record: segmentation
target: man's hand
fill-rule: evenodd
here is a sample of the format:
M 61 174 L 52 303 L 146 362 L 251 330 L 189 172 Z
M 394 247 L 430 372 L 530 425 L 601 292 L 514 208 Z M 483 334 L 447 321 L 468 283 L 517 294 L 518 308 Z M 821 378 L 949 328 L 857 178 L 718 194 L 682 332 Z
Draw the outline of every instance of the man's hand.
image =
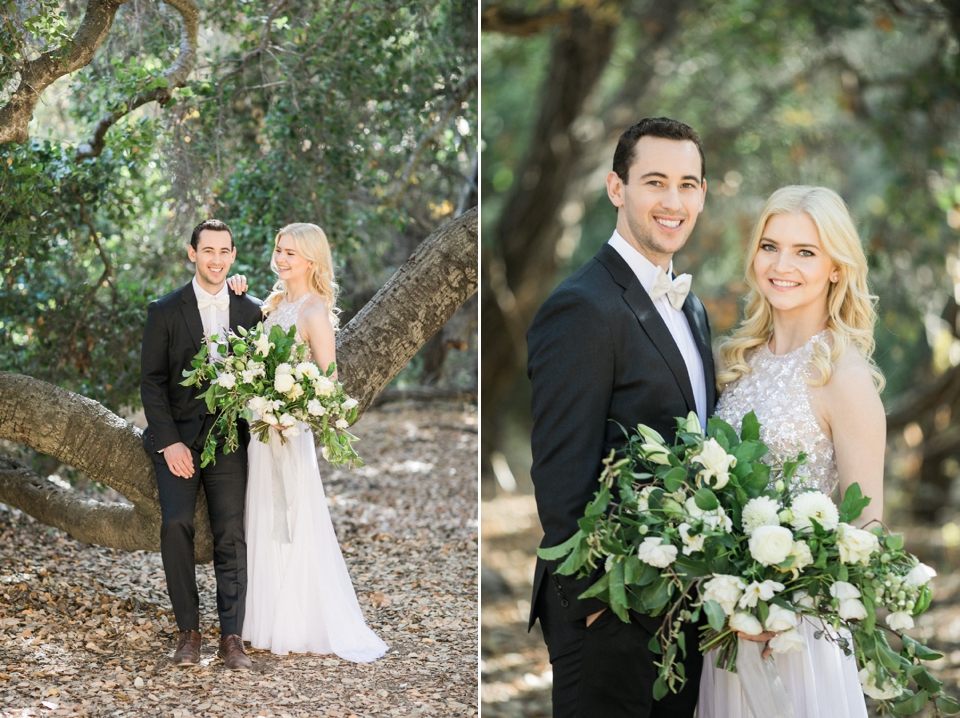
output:
M 245 275 L 240 274 L 229 277 L 227 283 L 232 291 L 237 295 L 241 295 L 247 291 L 248 287 L 247 281 Z
M 772 655 L 773 650 L 769 643 L 771 639 L 780 634 L 776 632 L 765 632 L 755 635 L 751 635 L 738 631 L 736 633 L 738 637 L 750 641 L 766 643 L 762 655 L 762 659 L 766 659 Z
M 586 617 L 586 626 L 588 627 L 602 614 L 603 614 L 606 609 L 601 609 L 601 610 Z
M 173 474 L 182 478 L 187 479 L 192 478 L 194 471 L 194 467 L 192 453 L 182 442 L 178 442 L 163 449 L 163 455 L 168 467 Z

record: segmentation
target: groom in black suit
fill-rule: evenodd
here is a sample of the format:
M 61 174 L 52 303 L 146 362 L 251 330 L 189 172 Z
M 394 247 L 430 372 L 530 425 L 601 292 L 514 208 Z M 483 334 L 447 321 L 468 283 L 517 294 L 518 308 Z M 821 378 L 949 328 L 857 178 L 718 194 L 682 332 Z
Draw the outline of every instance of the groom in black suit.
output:
M 260 302 L 245 295 L 238 296 L 228 290 L 225 280 L 236 255 L 231 229 L 220 220 L 206 220 L 193 230 L 187 255 L 197 268 L 192 282 L 150 303 L 142 345 L 141 368 L 141 396 L 148 426 L 143 435 L 144 448 L 155 464 L 162 515 L 161 550 L 168 591 L 180 633 L 172 664 L 182 666 L 200 663 L 199 601 L 194 562 L 194 518 L 199 487 L 204 485 L 214 543 L 214 558 L 221 637 L 218 653 L 229 669 L 251 668 L 241 637 L 246 593 L 246 546 L 244 536 L 244 510 L 247 473 L 247 427 L 241 424 L 240 449 L 226 455 L 219 440 L 214 464 L 200 468 L 200 453 L 216 418 L 197 397 L 201 390 L 179 384 L 205 339 L 217 333 L 222 339 L 227 329 L 250 328 L 261 320 Z
M 532 384 L 532 475 L 543 533 L 542 547 L 557 546 L 578 531 L 577 522 L 597 488 L 603 458 L 626 443 L 620 426 L 631 428 L 645 422 L 671 441 L 676 432 L 675 418 L 695 411 L 704 425 L 716 400 L 709 327 L 704 306 L 690 291 L 690 275 L 673 276 L 672 257 L 685 244 L 704 205 L 706 188 L 701 140 L 690 126 L 664 118 L 647 118 L 621 135 L 607 181 L 608 196 L 617 210 L 616 232 L 595 257 L 560 285 L 544 303 L 528 331 L 528 371 Z M 603 572 L 583 578 L 556 574 L 559 561 L 537 560 L 530 625 L 539 617 L 553 668 L 554 718 L 590 717 L 689 718 L 696 707 L 702 659 L 697 649 L 697 627 L 687 626 L 686 686 L 681 691 L 654 702 L 651 692 L 658 672 L 648 645 L 662 619 L 631 614 L 631 623 L 625 625 L 599 600 L 578 598 Z

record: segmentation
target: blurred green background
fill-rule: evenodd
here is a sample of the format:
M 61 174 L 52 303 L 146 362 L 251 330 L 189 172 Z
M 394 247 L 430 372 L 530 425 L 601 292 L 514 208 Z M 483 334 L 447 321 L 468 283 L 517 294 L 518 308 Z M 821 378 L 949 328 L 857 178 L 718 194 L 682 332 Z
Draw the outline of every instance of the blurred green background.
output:
M 716 341 L 733 328 L 741 311 L 743 246 L 763 202 L 778 186 L 815 183 L 836 189 L 850 206 L 869 256 L 871 290 L 880 297 L 876 360 L 887 379 L 888 443 L 885 521 L 906 532 L 912 550 L 942 569 L 937 596 L 936 637 L 947 653 L 941 669 L 955 688 L 960 671 L 960 615 L 955 615 L 957 583 L 949 570 L 960 561 L 960 243 L 960 3 L 955 0 L 871 0 L 858 2 L 765 0 L 503 2 L 483 4 L 481 18 L 481 261 L 482 511 L 484 524 L 483 659 L 485 715 L 541 715 L 548 710 L 549 668 L 537 638 L 523 635 L 534 549 L 541 534 L 530 495 L 529 402 L 524 333 L 542 301 L 559 282 L 591 257 L 610 236 L 616 220 L 603 186 L 619 134 L 642 117 L 665 115 L 693 125 L 704 138 L 708 200 L 688 245 L 674 259 L 678 271 L 694 274 L 694 290 L 708 308 Z

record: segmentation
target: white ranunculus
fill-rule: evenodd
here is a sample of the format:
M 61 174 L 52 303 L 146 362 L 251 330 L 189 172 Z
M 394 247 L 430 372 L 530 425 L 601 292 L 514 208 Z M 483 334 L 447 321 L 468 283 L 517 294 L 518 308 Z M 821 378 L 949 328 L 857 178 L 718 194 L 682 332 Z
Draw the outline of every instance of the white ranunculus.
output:
M 897 611 L 889 614 L 886 618 L 886 622 L 891 629 L 896 631 L 905 630 L 913 628 L 915 624 L 913 618 L 909 612 L 903 611 Z
M 866 665 L 859 671 L 858 676 L 863 692 L 868 696 L 876 700 L 887 700 L 895 698 L 899 696 L 903 693 L 904 687 L 887 679 L 881 683 L 880 687 L 877 686 L 878 668 L 876 664 L 872 661 L 867 661 Z
M 714 577 L 704 583 L 702 589 L 702 597 L 703 601 L 712 600 L 717 602 L 728 616 L 732 614 L 737 603 L 742 596 L 745 585 L 742 579 L 734 575 L 714 574 Z
M 839 522 L 839 513 L 837 508 L 830 497 L 816 490 L 803 492 L 794 498 L 790 507 L 793 517 L 791 524 L 796 530 L 812 530 L 811 518 L 815 520 L 825 529 L 829 531 L 835 530 Z
M 643 458 L 651 462 L 663 465 L 670 465 L 669 457 L 670 453 L 668 450 L 659 444 L 645 443 L 640 448 Z
M 313 399 L 307 402 L 307 410 L 310 415 L 315 416 L 321 416 L 326 413 L 326 409 L 322 405 L 320 401 L 316 399 Z
M 293 402 L 300 398 L 304 394 L 304 390 L 301 384 L 295 383 L 288 393 L 288 395 Z
M 277 417 L 273 414 L 268 412 L 264 413 L 262 418 L 268 425 L 275 426 L 279 424 Z
M 778 632 L 784 632 L 796 628 L 798 624 L 798 618 L 797 614 L 774 603 L 769 605 L 769 612 L 764 625 L 767 631 Z
M 638 549 L 638 558 L 643 562 L 658 568 L 665 568 L 674 562 L 678 553 L 678 548 L 669 544 L 662 545 L 662 537 L 647 537 L 640 545 Z
M 733 455 L 727 453 L 719 443 L 713 437 L 704 442 L 703 448 L 697 456 L 693 457 L 692 462 L 700 463 L 703 468 L 698 474 L 698 480 L 704 484 L 716 489 L 722 489 L 729 481 L 729 470 L 736 466 L 737 460 Z
M 789 529 L 779 526 L 761 526 L 755 529 L 749 540 L 749 550 L 752 557 L 764 566 L 774 565 L 783 562 L 790 553 L 793 547 L 793 534 Z
M 801 571 L 814 562 L 812 553 L 806 541 L 801 540 L 794 542 L 789 555 L 794 557 L 794 561 L 788 570 L 794 570 Z
M 768 644 L 775 654 L 779 654 L 803 651 L 807 646 L 807 642 L 803 635 L 796 629 L 791 629 L 772 638 Z
M 851 583 L 842 581 L 838 581 L 830 586 L 830 594 L 839 601 L 837 612 L 840 617 L 845 620 L 861 620 L 867 617 L 867 612 L 863 603 L 859 600 L 861 596 L 859 589 Z
M 233 389 L 236 385 L 236 376 L 232 373 L 225 373 L 216 378 L 216 383 L 226 389 Z
M 294 370 L 291 364 L 285 362 L 278 365 L 275 371 L 275 375 L 287 374 L 292 375 Z
M 753 582 L 746 586 L 743 595 L 740 599 L 738 604 L 741 609 L 755 607 L 759 600 L 769 601 L 776 593 L 781 591 L 785 588 L 783 584 L 770 580 L 766 580 L 762 582 Z
M 937 575 L 936 571 L 923 563 L 920 563 L 909 572 L 905 578 L 905 582 L 909 585 L 915 587 L 921 587 L 927 584 L 931 579 Z
M 335 391 L 335 383 L 329 378 L 322 375 L 313 381 L 314 388 L 317 394 L 321 396 L 327 396 L 332 395 Z
M 763 632 L 763 628 L 759 620 L 751 614 L 743 612 L 737 612 L 730 617 L 729 622 L 729 626 L 732 630 L 741 632 L 750 635 L 758 635 Z
M 838 538 L 837 542 L 841 563 L 859 563 L 865 565 L 869 563 L 870 556 L 880 548 L 879 540 L 875 534 L 864 530 L 858 529 L 847 523 L 839 523 L 837 529 Z
M 642 512 L 648 511 L 649 507 L 648 503 L 650 494 L 654 490 L 655 486 L 646 486 L 638 492 L 637 498 L 638 510 Z
M 300 362 L 295 369 L 295 374 L 298 380 L 301 380 L 305 377 L 312 381 L 319 377 L 320 373 L 318 367 L 312 362 Z
M 355 398 L 349 398 L 341 404 L 341 409 L 344 411 L 349 411 L 356 407 L 359 403 Z
M 289 392 L 295 384 L 295 380 L 293 375 L 284 373 L 286 374 L 277 374 L 274 381 L 274 387 L 278 392 L 285 393 Z
M 345 429 L 349 427 L 349 423 L 347 420 L 340 418 L 342 419 L 338 419 L 335 423 L 335 427 L 339 429 Z
M 284 427 L 290 427 L 295 426 L 296 422 L 296 418 L 290 414 L 284 412 L 279 418 L 279 424 Z
M 761 526 L 777 526 L 781 524 L 778 515 L 780 507 L 778 502 L 766 496 L 760 496 L 749 500 L 743 509 L 741 522 L 744 533 L 749 536 L 757 528 Z
M 678 529 L 681 537 L 683 553 L 688 556 L 695 552 L 702 551 L 706 537 L 703 533 L 693 536 L 689 533 L 692 527 L 688 523 L 684 522 L 679 525 Z
M 247 402 L 247 406 L 251 411 L 255 411 L 263 414 L 267 409 L 268 400 L 264 397 L 253 397 Z
M 816 609 L 819 601 L 814 597 L 808 594 L 808 592 L 804 590 L 798 590 L 793 593 L 791 599 L 793 604 L 810 609 Z
M 275 347 L 273 343 L 269 341 L 269 338 L 267 334 L 262 334 L 253 341 L 256 348 L 255 353 L 260 356 L 268 356 L 269 350 Z

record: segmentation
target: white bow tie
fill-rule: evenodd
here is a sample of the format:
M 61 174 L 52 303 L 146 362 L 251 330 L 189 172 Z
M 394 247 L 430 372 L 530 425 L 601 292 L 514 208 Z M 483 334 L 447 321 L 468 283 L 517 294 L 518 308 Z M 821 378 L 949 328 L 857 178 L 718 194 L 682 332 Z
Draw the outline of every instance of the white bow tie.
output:
M 692 278 L 690 274 L 682 274 L 671 280 L 661 267 L 657 267 L 656 275 L 649 294 L 650 298 L 654 303 L 665 295 L 676 310 L 681 310 L 685 300 L 691 289 Z
M 229 296 L 225 294 L 216 296 L 207 295 L 209 294 L 198 297 L 198 307 L 201 311 L 214 305 L 220 312 L 225 312 L 229 310 Z

